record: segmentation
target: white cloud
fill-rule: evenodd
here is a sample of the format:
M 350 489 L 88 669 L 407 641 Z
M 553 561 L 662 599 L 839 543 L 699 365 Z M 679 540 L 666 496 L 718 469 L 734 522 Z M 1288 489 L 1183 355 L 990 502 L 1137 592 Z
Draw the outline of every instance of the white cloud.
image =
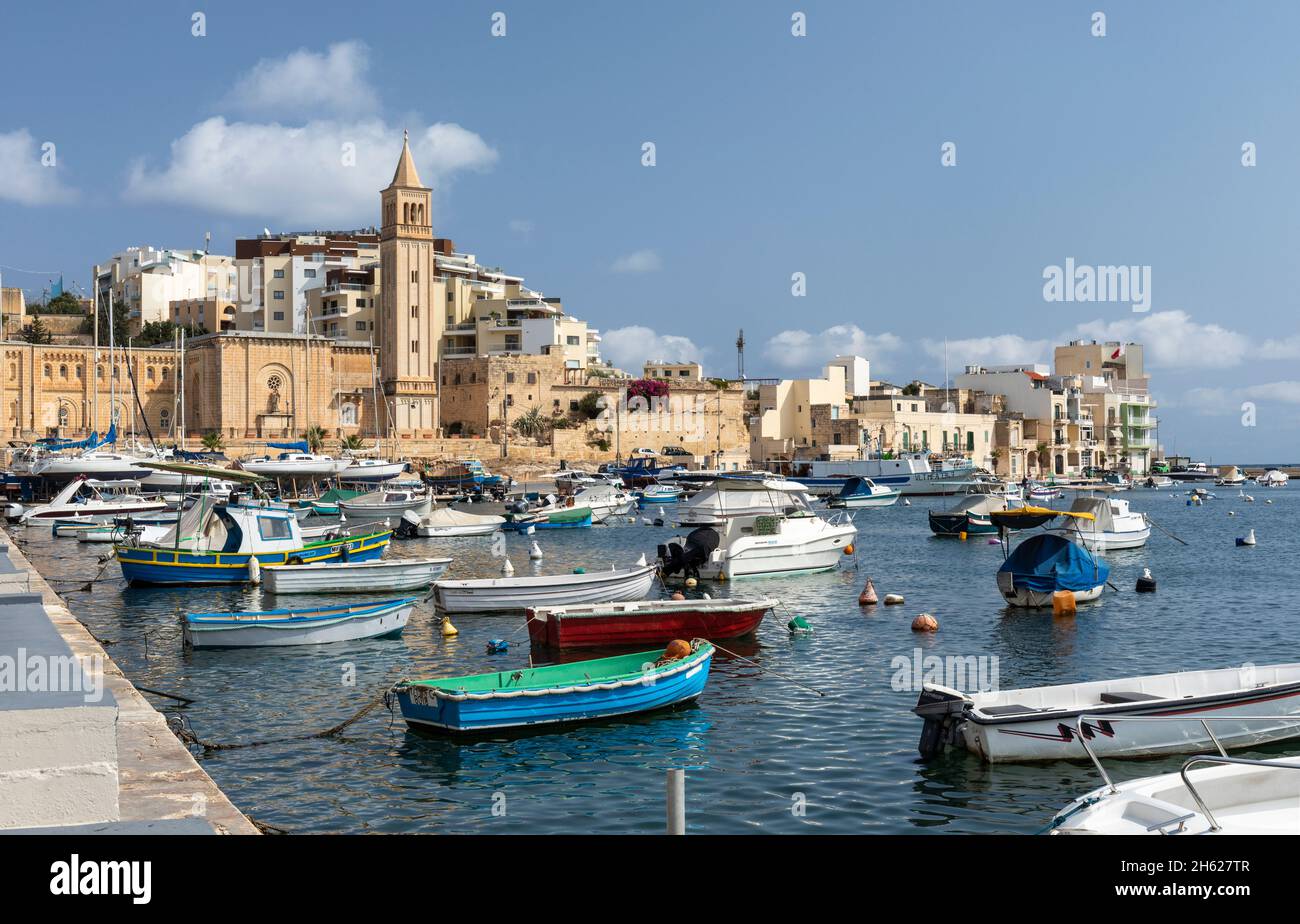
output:
M 662 268 L 662 262 L 656 251 L 649 249 L 642 249 L 622 256 L 615 260 L 611 267 L 611 272 L 622 273 L 646 273 L 658 271 Z
M 1291 404 L 1300 404 L 1300 381 L 1289 380 L 1267 383 L 1251 386 L 1241 389 L 1240 394 L 1249 399 L 1259 401 L 1272 401 Z
M 1262 343 L 1258 352 L 1260 358 L 1272 360 L 1281 359 L 1300 359 L 1300 335 L 1295 335 L 1285 339 L 1267 339 Z
M 1247 337 L 1215 324 L 1202 324 L 1192 320 L 1185 311 L 1169 310 L 1108 322 L 1100 319 L 1077 326 L 1075 336 L 1105 341 L 1135 342 L 1143 345 L 1146 364 L 1152 368 L 1183 369 L 1229 368 L 1241 364 L 1252 347 Z
M 634 325 L 605 331 L 601 334 L 601 356 L 623 370 L 638 375 L 646 361 L 658 360 L 703 363 L 708 350 L 698 346 L 687 337 L 676 335 L 661 335 L 647 327 Z
M 762 350 L 763 356 L 775 365 L 788 370 L 812 370 L 822 368 L 826 362 L 839 355 L 858 355 L 871 361 L 873 373 L 888 366 L 888 355 L 898 350 L 903 343 L 896 335 L 887 332 L 875 335 L 868 334 L 856 325 L 842 324 L 830 327 L 818 333 L 795 329 L 781 331 L 767 341 Z
M 933 358 L 942 360 L 946 357 L 951 369 L 958 370 L 968 364 L 993 366 L 1027 364 L 1042 362 L 1049 358 L 1050 346 L 1048 340 L 1030 340 L 1014 333 L 945 341 L 928 339 L 923 341 L 923 349 Z
M 378 97 L 366 78 L 369 61 L 369 48 L 359 40 L 332 44 L 324 54 L 301 48 L 282 58 L 261 60 L 237 82 L 226 99 L 227 106 L 249 113 L 309 117 L 332 113 L 372 113 L 378 110 Z
M 170 162 L 157 170 L 138 160 L 131 168 L 125 195 L 132 200 L 167 202 L 301 226 L 359 227 L 376 223 L 379 211 L 378 191 L 389 184 L 400 150 L 401 129 L 378 119 L 358 121 L 312 121 L 300 126 L 238 122 L 215 116 L 193 126 L 184 136 L 172 142 Z M 437 123 L 412 132 L 412 149 L 423 184 L 437 188 L 446 184 L 458 171 L 490 169 L 499 155 L 476 133 L 453 123 Z M 348 150 L 356 153 L 350 166 L 347 157 Z
M 0 199 L 6 199 L 28 206 L 35 206 L 65 203 L 76 199 L 77 192 L 61 182 L 56 148 L 54 166 L 44 166 L 41 147 L 26 128 L 6 133 L 0 132 Z

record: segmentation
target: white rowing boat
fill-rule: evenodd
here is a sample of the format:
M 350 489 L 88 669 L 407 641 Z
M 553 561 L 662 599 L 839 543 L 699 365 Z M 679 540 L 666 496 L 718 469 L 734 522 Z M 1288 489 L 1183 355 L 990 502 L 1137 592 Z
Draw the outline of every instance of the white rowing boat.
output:
M 418 559 L 277 566 L 260 572 L 263 584 L 271 594 L 306 593 L 347 593 L 407 591 L 428 588 L 442 575 L 451 562 L 452 558 L 426 558 Z
M 1132 757 L 1195 752 L 1215 745 L 1201 719 L 1213 717 L 1213 736 L 1224 748 L 1240 748 L 1300 737 L 1300 663 L 1193 671 L 983 693 L 965 693 L 935 684 L 925 684 L 914 712 L 926 720 L 919 747 L 924 757 L 939 753 L 947 744 L 960 745 L 988 762 L 1086 759 L 1088 755 L 1078 737 L 1082 734 L 1096 755 Z M 1125 718 L 1172 715 L 1186 721 L 1118 721 Z M 1237 714 L 1269 719 L 1232 719 Z
M 261 647 L 328 643 L 380 637 L 401 634 L 416 602 L 413 598 L 347 606 L 295 610 L 283 609 L 255 612 L 202 613 L 187 615 L 183 625 L 184 643 L 191 647 Z
M 639 600 L 646 597 L 655 578 L 657 566 L 652 564 L 639 564 L 632 567 L 603 571 L 473 580 L 439 581 L 434 584 L 433 599 L 440 610 L 449 613 L 504 611 L 521 611 L 527 608 Z

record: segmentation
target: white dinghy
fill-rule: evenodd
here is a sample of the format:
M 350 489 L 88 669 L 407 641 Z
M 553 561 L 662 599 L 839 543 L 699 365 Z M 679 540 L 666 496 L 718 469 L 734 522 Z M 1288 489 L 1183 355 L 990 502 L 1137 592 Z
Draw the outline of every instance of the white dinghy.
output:
M 504 517 L 493 515 L 477 515 L 447 507 L 441 507 L 418 519 L 415 525 L 416 536 L 425 537 L 459 537 L 488 535 L 502 528 L 506 521 Z
M 254 612 L 201 613 L 187 615 L 183 624 L 184 643 L 190 647 L 262 647 L 328 643 L 399 635 L 406 625 L 416 602 L 413 598 L 355 605 L 296 610 L 282 609 Z
M 646 597 L 656 576 L 657 566 L 652 564 L 639 564 L 626 568 L 603 571 L 473 580 L 439 581 L 434 584 L 433 599 L 439 609 L 447 613 L 506 611 L 521 611 L 528 608 L 642 600 Z
M 442 575 L 451 562 L 452 558 L 425 558 L 352 563 L 348 562 L 268 567 L 260 573 L 263 584 L 271 594 L 310 593 L 378 593 L 415 590 L 429 587 Z
M 1138 757 L 1197 752 L 1219 744 L 1226 748 L 1243 748 L 1300 737 L 1300 662 L 1278 665 L 1193 671 L 985 693 L 965 693 L 935 684 L 925 684 L 914 712 L 925 720 L 919 748 L 924 757 L 934 756 L 949 744 L 961 746 L 988 762 L 1087 759 L 1090 750 L 1100 756 Z M 1178 721 L 1118 721 L 1147 716 L 1168 716 L 1177 713 Z M 1212 718 L 1212 735 L 1204 722 Z

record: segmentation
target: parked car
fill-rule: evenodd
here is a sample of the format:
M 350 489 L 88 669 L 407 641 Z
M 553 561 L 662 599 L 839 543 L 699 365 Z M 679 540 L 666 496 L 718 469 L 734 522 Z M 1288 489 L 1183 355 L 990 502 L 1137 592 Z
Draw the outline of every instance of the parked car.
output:
M 632 449 L 629 453 L 629 458 L 656 458 L 659 454 L 652 449 L 644 447 Z
M 660 455 L 677 457 L 694 458 L 694 455 L 680 446 L 665 446 L 660 451 Z

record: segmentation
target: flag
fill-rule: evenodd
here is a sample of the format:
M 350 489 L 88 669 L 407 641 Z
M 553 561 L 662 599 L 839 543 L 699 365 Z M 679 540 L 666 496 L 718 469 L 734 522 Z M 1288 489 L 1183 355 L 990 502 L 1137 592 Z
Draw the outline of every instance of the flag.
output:
M 1119 344 L 1110 357 L 1111 360 L 1116 360 L 1120 358 L 1123 354 L 1123 346 Z
M 53 298 L 59 297 L 63 292 L 63 278 L 61 274 L 57 283 L 52 283 L 51 296 Z

